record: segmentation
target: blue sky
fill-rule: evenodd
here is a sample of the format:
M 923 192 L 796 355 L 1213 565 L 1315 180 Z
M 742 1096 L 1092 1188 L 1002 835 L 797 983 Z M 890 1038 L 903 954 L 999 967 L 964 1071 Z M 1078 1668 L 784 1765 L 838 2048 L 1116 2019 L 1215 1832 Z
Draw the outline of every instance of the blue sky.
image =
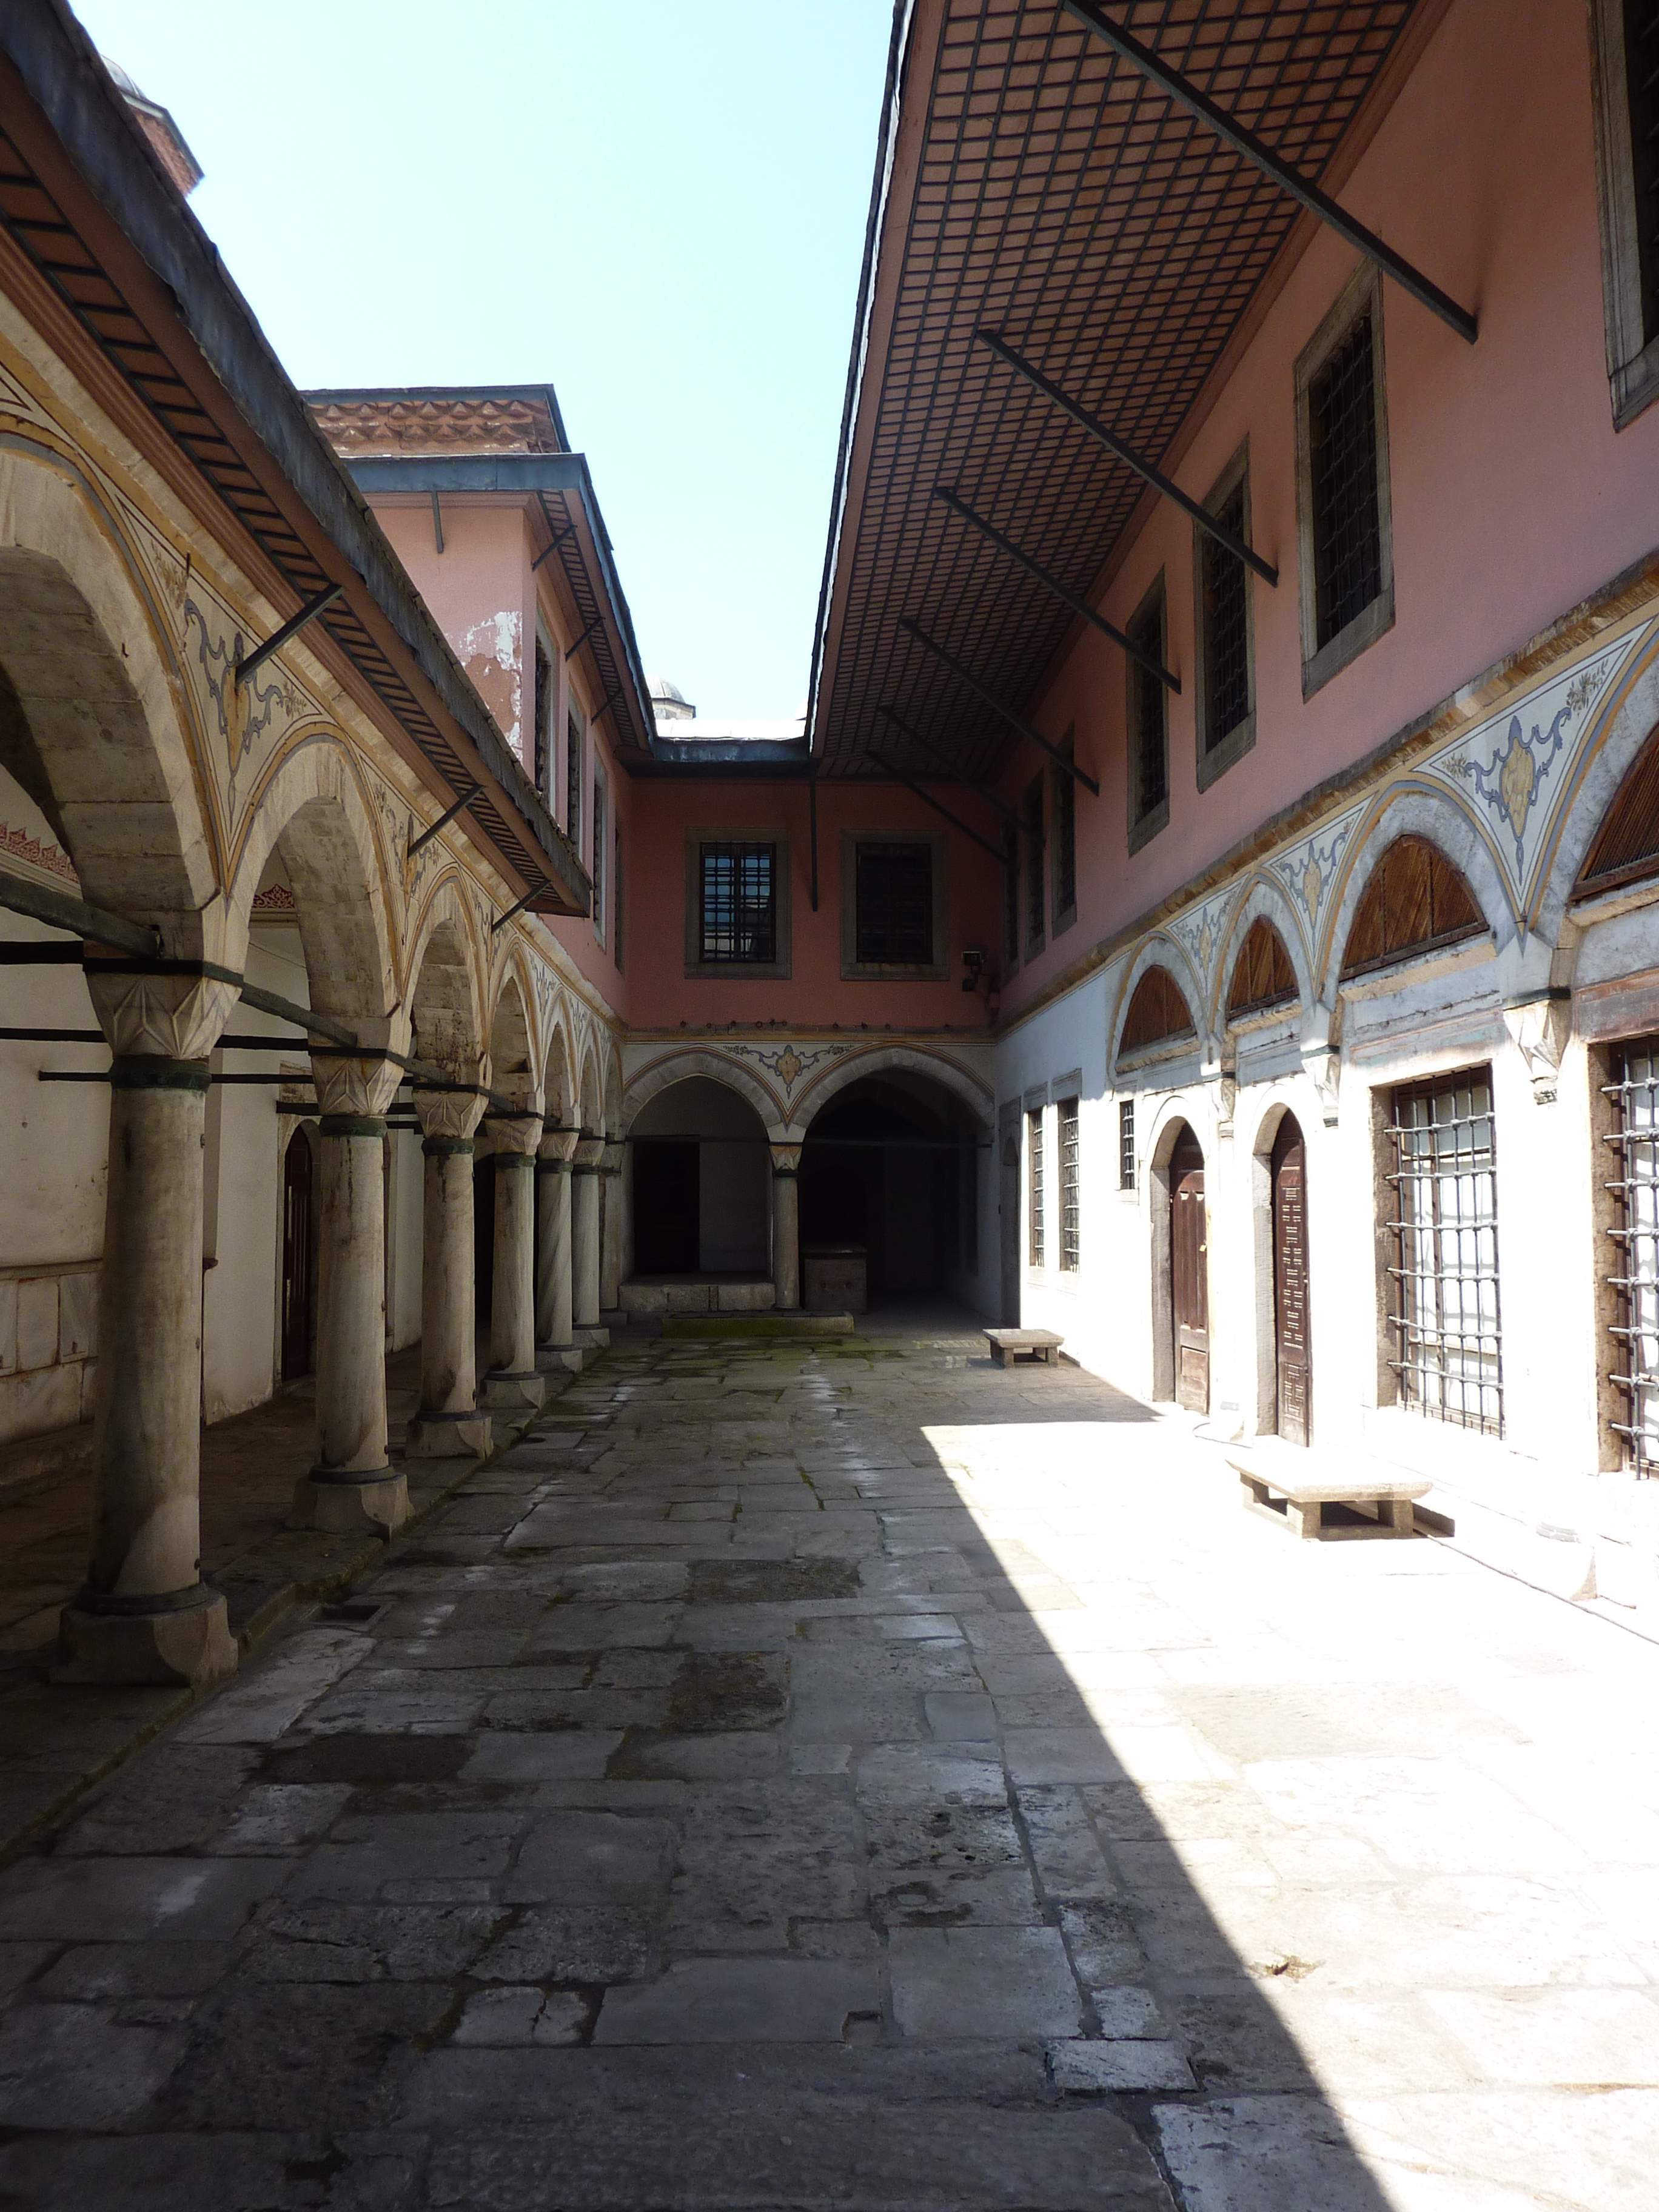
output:
M 706 714 L 788 715 L 805 694 L 891 13 L 890 0 L 79 0 L 77 10 L 96 43 L 173 113 L 206 174 L 191 202 L 295 381 L 303 386 L 553 381 L 573 443 L 588 454 L 647 668 L 673 678 Z

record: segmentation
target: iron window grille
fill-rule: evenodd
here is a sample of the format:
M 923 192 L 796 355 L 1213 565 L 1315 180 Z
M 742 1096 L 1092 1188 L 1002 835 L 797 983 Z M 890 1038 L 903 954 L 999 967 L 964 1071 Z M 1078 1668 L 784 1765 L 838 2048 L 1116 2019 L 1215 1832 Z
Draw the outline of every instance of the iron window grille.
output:
M 1137 1165 L 1134 1102 L 1132 1098 L 1119 1101 L 1119 1152 L 1120 1189 L 1133 1190 L 1137 1183 Z
M 596 935 L 603 943 L 605 929 L 605 876 L 606 852 L 605 786 L 596 768 L 593 785 L 592 817 L 592 924 Z
M 1028 1258 L 1030 1266 L 1038 1269 L 1045 1265 L 1045 1226 L 1044 1215 L 1045 1176 L 1042 1111 L 1040 1108 L 1028 1114 L 1028 1182 L 1029 1202 Z
M 1043 778 L 1040 770 L 1025 791 L 1023 810 L 1027 862 L 1026 897 L 1026 932 L 1028 953 L 1041 949 L 1045 937 L 1043 846 Z
M 1198 532 L 1204 678 L 1205 716 L 1201 740 L 1206 752 L 1214 751 L 1234 730 L 1247 720 L 1251 711 L 1249 636 L 1248 571 L 1243 562 L 1206 531 Z M 1218 521 L 1237 539 L 1245 540 L 1248 534 L 1243 477 L 1215 510 Z
M 1308 383 L 1310 494 L 1313 544 L 1316 647 L 1322 650 L 1382 593 L 1382 555 L 1378 484 L 1374 347 L 1371 312 L 1359 313 Z
M 1644 343 L 1659 333 L 1659 8 L 1653 0 L 1623 0 L 1626 81 L 1641 311 L 1641 336 Z
M 1011 823 L 1004 827 L 1005 957 L 1011 967 L 1018 963 L 1019 953 L 1019 884 L 1020 879 L 1019 830 Z
M 1076 904 L 1076 785 L 1072 776 L 1062 770 L 1054 775 L 1054 928 L 1056 934 L 1074 915 Z M 1074 758 L 1074 742 L 1068 738 L 1060 749 L 1068 763 Z
M 1079 1177 L 1079 1101 L 1074 1097 L 1060 1101 L 1058 1114 L 1060 1216 L 1060 1265 L 1062 1271 L 1077 1272 L 1080 1261 Z
M 550 655 L 538 636 L 534 656 L 534 781 L 538 793 L 550 799 L 551 791 L 550 743 L 553 684 L 553 667 Z
M 701 896 L 700 963 L 711 965 L 774 964 L 777 958 L 775 848 L 769 843 L 704 843 L 700 848 Z
M 1503 1414 L 1495 1168 L 1495 1129 L 1489 1069 L 1479 1069 L 1395 1091 L 1390 1128 L 1393 1164 L 1388 1178 L 1395 1196 L 1392 1330 L 1400 1403 L 1412 1410 L 1485 1433 L 1502 1435 Z
M 1624 1046 L 1614 1061 L 1614 1079 L 1603 1088 L 1613 1104 L 1616 1127 L 1609 1139 L 1617 1170 L 1609 1186 L 1613 1200 L 1614 1270 L 1607 1279 L 1614 1297 L 1614 1370 L 1610 1379 L 1622 1399 L 1625 1418 L 1611 1424 L 1621 1441 L 1623 1463 L 1640 1477 L 1649 1478 L 1659 1459 L 1659 1036 Z
M 613 916 L 613 957 L 617 971 L 622 972 L 624 965 L 624 893 L 623 822 L 618 817 L 613 833 L 613 865 L 612 884 Z
M 855 866 L 855 957 L 858 966 L 928 966 L 933 963 L 933 853 L 930 844 L 882 843 L 859 846 Z
M 566 833 L 580 851 L 581 835 L 583 763 L 583 732 L 574 714 L 568 716 L 567 734 L 567 805 Z
M 1135 772 L 1133 802 L 1135 827 L 1147 823 L 1165 806 L 1169 799 L 1166 694 L 1162 680 L 1138 659 L 1128 661 L 1133 752 Z M 1164 658 L 1163 595 L 1159 592 L 1127 627 L 1127 634 L 1139 648 L 1161 666 Z

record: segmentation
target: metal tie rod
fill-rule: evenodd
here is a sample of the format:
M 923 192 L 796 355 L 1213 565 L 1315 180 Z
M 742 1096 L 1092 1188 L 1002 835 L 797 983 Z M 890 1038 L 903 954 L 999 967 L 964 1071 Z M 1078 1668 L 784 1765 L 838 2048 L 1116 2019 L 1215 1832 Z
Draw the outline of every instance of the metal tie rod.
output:
M 988 854 L 1000 866 L 1007 866 L 1007 856 L 994 847 L 927 792 L 921 783 L 884 754 L 878 752 L 872 756 L 885 770 L 971 842 Z
M 261 665 L 343 594 L 344 585 L 335 581 L 305 602 L 297 613 L 283 625 L 264 643 L 236 662 L 234 672 L 234 682 L 239 686 L 245 684 Z
M 1364 226 L 1346 214 L 1336 202 L 1272 151 L 1260 137 L 1230 115 L 1152 50 L 1123 29 L 1090 0 L 1060 0 L 1064 11 L 1192 112 L 1227 143 L 1362 254 L 1374 263 L 1469 344 L 1479 336 L 1477 319 Z
M 1157 656 L 1144 648 L 1090 606 L 958 496 L 955 489 L 937 484 L 933 494 L 1024 568 L 1075 612 L 1123 648 L 1127 654 L 1157 677 L 1173 694 L 1181 694 L 1182 680 L 1162 665 Z
M 423 832 L 411 842 L 408 848 L 405 860 L 412 860 L 481 794 L 483 786 L 475 782 Z
M 1014 829 L 1022 827 L 1019 817 L 989 790 L 978 781 L 962 778 L 960 766 L 945 750 L 923 736 L 889 707 L 878 703 L 876 711 L 898 731 L 905 738 L 953 771 L 957 781 L 963 781 Z
M 1066 758 L 1060 750 L 983 685 L 959 661 L 908 617 L 901 617 L 899 627 L 938 659 L 990 708 L 1050 757 L 1059 768 L 1097 797 L 1100 795 L 1098 781 Z
M 1272 586 L 1278 586 L 1279 569 L 1261 558 L 1158 468 L 1069 396 L 1004 341 L 1000 333 L 982 327 L 975 331 L 975 337 L 1050 399 L 1127 466 L 1187 512 L 1197 525 Z

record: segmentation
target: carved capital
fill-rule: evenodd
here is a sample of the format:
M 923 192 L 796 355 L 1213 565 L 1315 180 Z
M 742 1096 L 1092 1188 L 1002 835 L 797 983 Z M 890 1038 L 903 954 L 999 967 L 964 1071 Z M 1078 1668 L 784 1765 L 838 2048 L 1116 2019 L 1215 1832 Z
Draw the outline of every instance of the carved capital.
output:
M 603 1139 L 580 1137 L 574 1148 L 573 1158 L 575 1171 L 590 1173 L 597 1171 L 605 1150 Z
M 599 1171 L 607 1176 L 617 1176 L 623 1172 L 625 1157 L 625 1148 L 622 1144 L 607 1142 L 604 1147 Z
M 310 1055 L 319 1114 L 362 1119 L 381 1117 L 396 1093 L 403 1072 L 396 1063 L 379 1054 L 355 1054 L 314 1047 Z
M 413 1095 L 415 1110 L 424 1136 L 459 1141 L 473 1137 L 485 1109 L 486 1100 L 483 1091 L 442 1091 L 421 1089 L 417 1084 Z
M 1556 1103 L 1559 1071 L 1571 1028 L 1571 993 L 1559 987 L 1504 1009 L 1504 1025 L 1511 1040 L 1524 1058 L 1535 1102 L 1541 1106 Z
M 98 1017 L 115 1057 L 153 1057 L 182 1061 L 205 1059 L 216 1043 L 240 995 L 236 984 L 205 975 L 148 974 L 140 969 L 88 966 L 85 978 Z
M 1304 1054 L 1304 1066 L 1314 1084 L 1320 1101 L 1322 1120 L 1327 1127 L 1336 1126 L 1339 1116 L 1339 1094 L 1341 1068 L 1340 1048 L 1322 1048 Z
M 1219 1078 L 1218 1085 L 1217 1134 L 1219 1139 L 1231 1140 L 1234 1133 L 1234 1120 L 1238 1087 L 1235 1074 L 1224 1070 Z
M 492 1121 L 493 1150 L 497 1156 L 520 1155 L 533 1158 L 537 1152 L 542 1134 L 542 1119 L 538 1114 L 508 1118 L 498 1118 Z
M 798 1173 L 802 1148 L 801 1145 L 798 1144 L 774 1144 L 769 1146 L 772 1174 L 775 1176 L 793 1176 Z
M 541 1159 L 560 1162 L 568 1165 L 574 1156 L 580 1137 L 580 1130 L 559 1127 L 550 1128 L 544 1127 L 538 1150 Z

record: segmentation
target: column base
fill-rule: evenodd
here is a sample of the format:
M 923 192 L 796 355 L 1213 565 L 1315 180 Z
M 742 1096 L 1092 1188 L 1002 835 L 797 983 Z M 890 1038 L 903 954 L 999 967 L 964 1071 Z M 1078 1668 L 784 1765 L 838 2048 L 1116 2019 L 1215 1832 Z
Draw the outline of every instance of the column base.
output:
M 545 1379 L 534 1370 L 524 1373 L 501 1371 L 488 1374 L 483 1379 L 480 1392 L 481 1404 L 510 1415 L 526 1410 L 539 1410 L 545 1395 Z
M 117 1601 L 88 1600 L 85 1592 L 64 1609 L 60 1620 L 58 1662 L 50 1670 L 52 1681 L 69 1684 L 206 1687 L 235 1673 L 239 1650 L 228 1631 L 227 1601 L 222 1595 L 200 1583 L 189 1591 L 164 1594 L 151 1601 L 132 1600 L 108 1610 Z
M 571 1346 L 538 1346 L 538 1368 L 544 1382 L 552 1387 L 562 1388 L 569 1377 L 580 1375 L 586 1356 L 580 1349 Z
M 573 1345 L 575 1348 L 591 1350 L 608 1349 L 610 1343 L 610 1329 L 598 1325 L 581 1325 L 573 1330 Z
M 410 1510 L 404 1474 L 389 1467 L 358 1474 L 339 1474 L 316 1468 L 296 1482 L 288 1527 L 342 1534 L 363 1534 L 387 1539 L 409 1520 Z
M 488 1456 L 493 1449 L 489 1414 L 481 1408 L 468 1412 L 417 1413 L 410 1422 L 403 1451 L 405 1458 L 437 1459 Z

